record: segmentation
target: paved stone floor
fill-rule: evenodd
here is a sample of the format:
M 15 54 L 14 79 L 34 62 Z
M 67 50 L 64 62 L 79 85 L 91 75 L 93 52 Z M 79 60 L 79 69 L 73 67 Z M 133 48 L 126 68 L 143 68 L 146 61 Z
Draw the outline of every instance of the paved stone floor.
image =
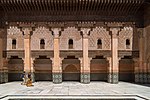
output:
M 54 95 L 52 96 L 63 95 L 67 96 L 74 95 L 110 95 L 137 95 L 150 99 L 150 84 L 142 85 L 135 84 L 124 82 L 119 82 L 119 84 L 112 84 L 105 82 L 92 82 L 89 84 L 83 84 L 79 82 L 64 82 L 60 84 L 54 84 L 51 82 L 35 82 L 33 87 L 26 87 L 25 85 L 21 85 L 21 82 L 9 82 L 11 83 L 0 84 L 0 96 L 2 97 L 8 95 Z

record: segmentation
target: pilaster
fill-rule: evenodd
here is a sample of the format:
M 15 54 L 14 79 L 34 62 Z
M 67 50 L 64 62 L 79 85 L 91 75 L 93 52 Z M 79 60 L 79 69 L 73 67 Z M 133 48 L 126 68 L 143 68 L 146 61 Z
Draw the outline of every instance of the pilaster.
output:
M 24 62 L 24 71 L 27 73 L 31 72 L 31 33 L 32 29 L 30 28 L 23 28 L 22 32 L 23 30 L 24 40 L 24 51 L 25 55 Z
M 108 81 L 114 84 L 117 84 L 119 79 L 118 76 L 119 69 L 118 71 L 119 67 L 119 63 L 118 54 L 118 35 L 120 28 L 110 28 L 111 34 L 111 56 L 112 54 L 111 59 L 111 68 L 109 72 L 109 78 L 111 79 Z
M 138 74 L 139 78 L 139 83 L 147 83 L 147 75 L 146 66 L 145 68 L 146 64 L 144 62 L 144 39 L 143 30 L 144 32 L 143 28 L 139 28 L 138 30 L 139 40 L 139 76 Z
M 6 58 L 3 58 L 3 39 L 4 29 L 0 29 L 0 83 L 4 83 L 8 82 L 8 71 L 7 67 L 8 63 Z
M 9 59 L 5 58 L 3 58 L 3 81 L 4 83 L 8 82 L 8 65 Z
M 61 34 L 58 34 L 62 31 L 61 30 L 60 28 L 55 28 L 51 29 L 53 33 L 54 43 L 53 47 L 54 45 L 53 49 L 54 47 L 54 58 L 52 60 L 53 65 L 52 65 L 53 83 L 61 83 L 62 81 L 62 74 L 61 61 L 59 47 L 60 42 L 59 44 L 60 39 L 59 41 L 59 35 Z
M 32 82 L 35 82 L 35 73 L 34 64 L 35 58 L 31 58 L 31 76 Z
M 111 57 L 107 57 L 108 64 L 107 73 L 108 74 L 107 77 L 107 81 L 108 83 L 112 83 L 112 77 L 111 73 L 112 69 L 111 70 L 112 66 L 111 63 L 112 65 L 112 58 Z
M 139 59 L 137 58 L 135 58 L 133 59 L 134 63 L 134 71 L 135 79 L 135 83 L 139 83 L 140 81 L 139 66 Z
M 0 83 L 3 83 L 3 41 L 1 35 L 2 35 L 0 30 Z
M 147 65 L 148 69 L 148 73 L 147 77 L 148 79 L 148 83 L 150 83 L 150 62 L 148 62 Z
M 83 55 L 82 61 L 82 65 L 80 66 L 82 66 L 81 73 L 81 83 L 90 83 L 90 68 L 88 54 L 88 36 L 91 29 L 87 28 L 82 28 L 81 31 L 83 36 L 83 40 L 82 43 L 83 41 L 82 45 Z

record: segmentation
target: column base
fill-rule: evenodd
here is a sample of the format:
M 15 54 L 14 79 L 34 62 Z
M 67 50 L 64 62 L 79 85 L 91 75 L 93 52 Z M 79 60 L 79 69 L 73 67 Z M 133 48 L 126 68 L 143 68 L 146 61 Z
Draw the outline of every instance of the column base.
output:
M 150 85 L 150 74 L 149 72 L 147 76 L 148 82 Z
M 148 83 L 148 73 L 143 73 L 143 83 L 146 84 Z
M 0 84 L 3 83 L 3 74 L 4 73 L 0 72 Z
M 139 83 L 140 81 L 140 77 L 139 79 L 140 75 L 139 73 L 135 73 L 135 83 Z
M 62 83 L 62 73 L 53 73 L 52 77 L 53 75 L 53 83 L 58 84 L 58 83 Z
M 33 84 L 35 81 L 35 73 L 33 72 L 31 72 L 31 77 Z
M 150 73 L 136 73 L 135 76 L 135 83 L 145 84 L 150 83 Z
M 81 83 L 85 83 L 86 84 L 90 83 L 90 73 L 81 73 L 80 80 Z
M 109 73 L 108 76 L 108 83 L 117 84 L 118 84 L 119 80 L 118 82 L 118 73 L 117 72 L 115 73 Z
M 0 72 L 0 84 L 3 83 L 7 83 L 8 81 L 8 72 Z

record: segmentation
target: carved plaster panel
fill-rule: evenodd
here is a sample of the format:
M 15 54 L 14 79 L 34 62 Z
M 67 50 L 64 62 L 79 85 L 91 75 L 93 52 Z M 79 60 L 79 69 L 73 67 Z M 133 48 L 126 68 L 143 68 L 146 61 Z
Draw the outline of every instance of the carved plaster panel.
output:
M 131 27 L 125 27 L 119 32 L 118 43 L 118 49 L 121 50 L 132 50 L 132 46 L 133 36 L 133 28 Z M 128 49 L 126 49 L 126 39 L 129 39 L 130 41 L 130 45 Z
M 16 49 L 14 50 L 23 50 L 24 49 L 23 36 L 23 35 L 19 28 L 15 26 L 10 26 L 7 30 L 7 50 L 12 50 L 12 40 L 15 39 L 16 39 Z
M 69 27 L 65 29 L 64 28 L 64 32 L 63 30 L 60 37 L 60 49 L 63 50 L 68 50 L 69 46 L 68 48 L 69 44 L 68 43 L 69 39 L 73 39 L 73 50 L 82 50 L 82 36 L 81 36 L 79 31 L 77 31 L 79 30 L 74 27 Z
M 39 50 L 40 48 L 40 40 L 43 39 L 45 40 L 45 50 L 52 50 L 53 48 L 53 36 L 51 32 L 52 31 L 48 31 L 50 30 L 44 27 L 39 27 L 34 30 L 36 31 L 33 31 L 33 35 L 31 37 L 31 50 Z
M 89 50 L 93 50 L 97 49 L 97 40 L 100 39 L 101 39 L 102 43 L 102 49 L 105 50 L 110 50 L 111 48 L 111 35 L 110 37 L 109 33 L 105 28 L 101 27 L 97 27 L 92 30 L 94 31 L 91 31 L 89 38 Z

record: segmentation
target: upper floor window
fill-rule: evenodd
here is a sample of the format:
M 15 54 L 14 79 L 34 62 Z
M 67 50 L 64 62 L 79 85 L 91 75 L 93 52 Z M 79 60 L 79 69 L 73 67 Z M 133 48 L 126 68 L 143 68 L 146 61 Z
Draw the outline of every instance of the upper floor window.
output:
M 71 39 L 70 38 L 68 42 L 69 46 L 69 49 L 73 49 L 73 40 Z
M 97 41 L 97 47 L 98 49 L 102 49 L 102 41 L 103 40 L 99 39 Z
M 16 49 L 16 39 L 13 39 L 12 42 L 12 49 Z
M 126 39 L 126 49 L 130 49 L 130 40 L 128 39 Z
M 40 41 L 40 49 L 45 49 L 45 41 L 46 40 L 42 39 Z

